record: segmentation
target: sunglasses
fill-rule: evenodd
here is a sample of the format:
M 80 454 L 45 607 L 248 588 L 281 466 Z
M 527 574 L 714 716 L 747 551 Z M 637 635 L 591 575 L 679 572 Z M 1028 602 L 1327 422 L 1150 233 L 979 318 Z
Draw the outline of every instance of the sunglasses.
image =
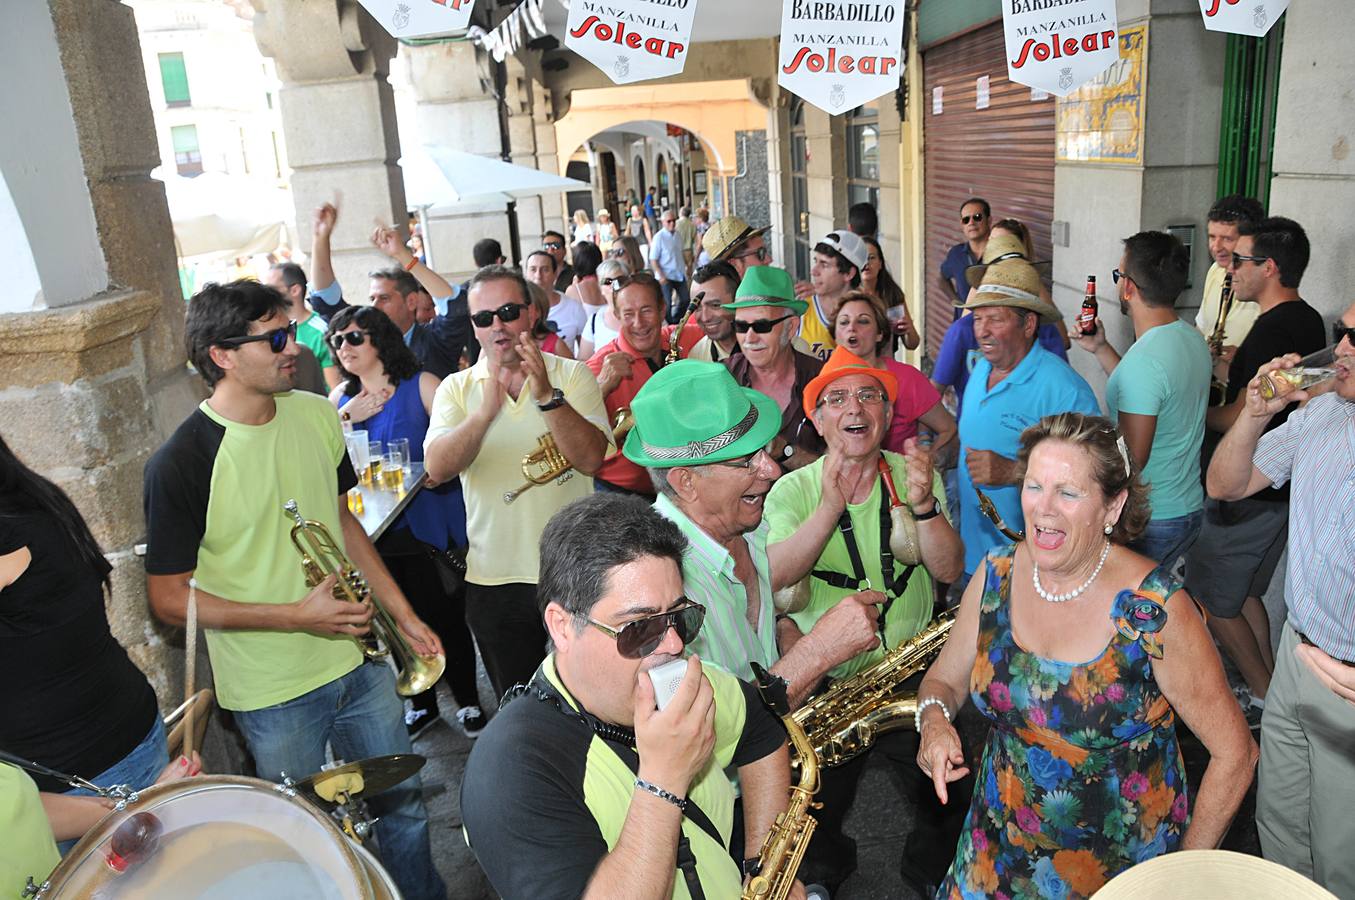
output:
M 523 311 L 528 308 L 526 304 L 519 304 L 509 303 L 501 306 L 494 310 L 485 310 L 474 313 L 470 317 L 473 324 L 481 328 L 488 328 L 492 326 L 496 315 L 501 322 L 506 323 L 515 321 L 521 316 Z
M 1333 345 L 1339 345 L 1343 339 L 1348 341 L 1355 347 L 1355 326 L 1347 326 L 1342 322 L 1338 320 L 1332 326 Z
M 770 452 L 767 448 L 763 448 L 747 456 L 729 460 L 719 461 L 711 464 L 733 468 L 751 469 L 763 454 L 768 454 L 770 459 Z
M 626 255 L 626 251 L 624 247 L 617 247 L 609 251 L 609 256 L 613 258 L 624 258 Z
M 271 330 L 257 335 L 251 335 L 228 338 L 219 341 L 218 345 L 228 349 L 237 349 L 242 345 L 249 343 L 267 341 L 270 349 L 274 354 L 281 353 L 286 347 L 289 340 L 294 340 L 297 332 L 297 323 L 293 320 L 285 327 Z
M 1131 283 L 1136 284 L 1132 277 L 1117 268 L 1112 270 L 1112 282 L 1117 285 L 1121 279 L 1125 280 Z
M 976 213 L 974 214 L 961 216 L 961 220 L 962 224 L 968 224 L 972 221 L 976 223 L 981 222 L 985 219 L 985 214 L 981 213 Z
M 556 250 L 563 249 L 563 244 L 559 242 L 551 241 L 543 243 L 543 247 L 548 250 Z
M 624 276 L 615 276 L 615 277 L 604 279 L 600 281 L 601 285 L 618 291 L 623 285 L 624 281 Z
M 756 257 L 760 262 L 767 263 L 771 261 L 771 252 L 765 247 L 761 247 L 754 250 L 747 251 L 733 255 L 730 259 L 742 259 L 751 256 Z
M 331 335 L 327 340 L 328 345 L 335 351 L 340 350 L 345 343 L 352 347 L 362 346 L 368 339 L 368 333 L 360 331 L 353 331 Z
M 733 323 L 734 330 L 740 334 L 747 333 L 750 329 L 758 334 L 768 334 L 774 326 L 787 319 L 793 318 L 795 314 L 791 313 L 773 320 L 763 319 L 752 321 L 742 321 L 736 319 Z
M 854 391 L 840 390 L 829 391 L 822 395 L 817 405 L 819 407 L 826 405 L 838 410 L 845 406 L 849 397 L 854 396 L 861 406 L 872 406 L 882 403 L 887 396 L 883 390 L 878 388 L 862 387 Z
M 706 612 L 705 607 L 681 597 L 678 606 L 666 612 L 643 617 L 627 623 L 617 630 L 586 616 L 581 617 L 590 624 L 615 640 L 619 656 L 628 659 L 642 659 L 655 651 L 670 628 L 674 629 L 684 646 L 690 643 L 699 633 Z
M 1240 267 L 1243 262 L 1251 262 L 1259 265 L 1271 258 L 1267 256 L 1245 255 L 1234 252 L 1231 255 L 1232 266 L 1236 268 Z

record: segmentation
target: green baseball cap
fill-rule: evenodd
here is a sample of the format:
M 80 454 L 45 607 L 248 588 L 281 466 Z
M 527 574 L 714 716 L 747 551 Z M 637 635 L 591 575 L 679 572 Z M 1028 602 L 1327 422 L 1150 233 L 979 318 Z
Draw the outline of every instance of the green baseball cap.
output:
M 624 456 L 639 466 L 662 468 L 711 464 L 746 456 L 766 447 L 781 428 L 781 411 L 775 400 L 755 390 L 740 386 L 723 364 L 684 359 L 665 366 L 647 381 L 630 403 L 634 424 L 623 445 Z
M 804 315 L 809 303 L 795 298 L 793 279 L 786 270 L 770 266 L 755 266 L 747 269 L 735 295 L 735 302 L 723 305 L 723 309 L 734 310 L 742 308 L 764 306 L 775 306 L 790 309 L 797 315 Z

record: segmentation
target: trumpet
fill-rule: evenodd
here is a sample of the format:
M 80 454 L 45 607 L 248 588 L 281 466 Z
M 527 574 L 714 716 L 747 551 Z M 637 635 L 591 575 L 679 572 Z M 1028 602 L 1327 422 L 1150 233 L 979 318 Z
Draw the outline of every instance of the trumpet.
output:
M 371 603 L 375 610 L 370 634 L 353 637 L 367 659 L 378 659 L 393 655 L 398 669 L 397 690 L 400 696 L 415 696 L 433 687 L 445 671 L 445 655 L 422 656 L 416 653 L 388 612 L 373 595 L 361 572 L 351 563 L 323 523 L 302 518 L 296 500 L 292 499 L 284 504 L 284 513 L 294 521 L 289 537 L 301 558 L 307 586 L 314 587 L 331 574 L 338 577 L 333 592 L 335 599 L 363 604 Z
M 549 431 L 539 437 L 537 448 L 523 457 L 521 465 L 522 474 L 528 480 L 517 489 L 505 493 L 502 498 L 505 504 L 512 504 L 521 494 L 535 486 L 544 485 L 556 480 L 561 484 L 573 476 L 572 465 L 559 449 L 552 435 Z
M 1217 361 L 1223 350 L 1226 332 L 1227 319 L 1234 301 L 1232 286 L 1232 272 L 1225 272 L 1221 291 L 1219 311 L 1215 326 L 1207 341 L 1211 355 L 1211 361 Z M 1212 407 L 1225 405 L 1227 384 L 1211 374 L 1208 404 Z
M 976 492 L 981 512 L 986 516 L 1001 533 L 1014 542 L 1019 542 L 1025 540 L 1025 533 L 1011 529 L 1002 518 L 995 505 L 988 496 L 976 488 Z

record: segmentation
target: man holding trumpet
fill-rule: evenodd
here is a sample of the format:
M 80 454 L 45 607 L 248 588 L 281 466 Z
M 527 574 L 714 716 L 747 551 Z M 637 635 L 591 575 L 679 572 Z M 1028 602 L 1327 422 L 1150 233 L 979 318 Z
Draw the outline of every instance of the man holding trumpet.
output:
M 466 616 L 496 695 L 530 678 L 545 655 L 546 635 L 537 605 L 538 539 L 551 515 L 571 501 L 592 493 L 594 475 L 612 446 L 603 400 L 591 371 L 582 363 L 541 352 L 531 337 L 537 314 L 521 274 L 503 266 L 482 268 L 470 281 L 468 296 L 470 316 L 482 353 L 476 365 L 445 378 L 436 393 L 425 443 L 425 465 L 430 476 L 438 483 L 460 475 L 466 504 L 468 538 Z M 541 482 L 507 500 L 504 495 L 522 491 L 526 471 Z M 529 464 L 525 457 L 544 449 L 543 458 Z

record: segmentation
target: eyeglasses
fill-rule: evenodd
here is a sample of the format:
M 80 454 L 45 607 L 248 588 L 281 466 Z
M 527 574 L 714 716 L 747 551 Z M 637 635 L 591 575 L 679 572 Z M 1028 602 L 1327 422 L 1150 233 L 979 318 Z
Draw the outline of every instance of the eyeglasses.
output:
M 626 249 L 622 246 L 617 246 L 609 251 L 609 256 L 613 258 L 624 258 L 626 255 Z
M 766 448 L 762 448 L 749 455 L 739 458 L 711 463 L 711 465 L 715 465 L 733 468 L 751 469 L 763 454 L 767 454 L 770 459 L 770 451 Z
M 961 216 L 961 220 L 962 224 L 968 224 L 972 221 L 976 223 L 982 222 L 985 218 L 985 213 L 976 213 L 974 214 Z
M 354 347 L 363 345 L 367 340 L 369 336 L 366 332 L 358 331 L 353 331 L 349 332 L 339 333 L 330 336 L 327 340 L 328 345 L 335 351 L 340 350 L 345 343 Z
M 750 329 L 758 334 L 768 334 L 774 326 L 787 319 L 795 317 L 793 312 L 773 320 L 762 319 L 751 321 L 734 320 L 733 325 L 734 330 L 740 334 L 747 333 Z
M 627 659 L 641 659 L 653 653 L 662 642 L 670 627 L 675 630 L 681 642 L 686 646 L 697 636 L 704 621 L 705 607 L 681 597 L 678 605 L 669 611 L 643 617 L 627 623 L 617 630 L 587 616 L 581 616 L 585 621 L 614 639 L 620 656 Z
M 1117 268 L 1112 270 L 1112 282 L 1117 285 L 1121 279 L 1122 279 L 1134 284 L 1137 286 L 1137 284 L 1131 276 Z
M 476 326 L 482 328 L 488 328 L 492 326 L 496 316 L 504 323 L 514 322 L 521 316 L 523 311 L 528 308 L 526 304 L 519 304 L 509 303 L 501 306 L 494 310 L 483 310 L 475 313 L 470 316 L 472 323 Z
M 265 332 L 261 334 L 234 337 L 223 339 L 217 342 L 219 346 L 229 349 L 238 349 L 242 344 L 267 341 L 270 349 L 274 354 L 281 353 L 286 347 L 289 340 L 294 340 L 297 332 L 297 323 L 292 319 L 287 326 Z
M 543 242 L 544 249 L 551 250 L 558 250 L 564 247 L 563 243 L 554 241 Z
M 729 259 L 742 259 L 751 256 L 757 258 L 759 262 L 766 263 L 771 262 L 771 252 L 765 246 L 759 248 L 732 255 Z
M 1332 324 L 1333 345 L 1340 344 L 1343 339 L 1348 341 L 1355 347 L 1355 326 L 1347 326 L 1339 320 Z
M 600 285 L 608 287 L 614 290 L 619 290 L 623 283 L 623 276 L 615 276 L 613 277 L 604 279 L 600 281 Z
M 824 393 L 815 408 L 826 405 L 836 409 L 844 408 L 850 396 L 855 396 L 860 406 L 872 406 L 882 403 L 887 395 L 881 388 L 863 387 L 857 389 L 853 392 L 845 390 L 835 390 Z
M 1240 267 L 1243 262 L 1252 262 L 1259 265 L 1271 258 L 1267 256 L 1244 255 L 1234 252 L 1231 255 L 1232 266 L 1236 268 Z

